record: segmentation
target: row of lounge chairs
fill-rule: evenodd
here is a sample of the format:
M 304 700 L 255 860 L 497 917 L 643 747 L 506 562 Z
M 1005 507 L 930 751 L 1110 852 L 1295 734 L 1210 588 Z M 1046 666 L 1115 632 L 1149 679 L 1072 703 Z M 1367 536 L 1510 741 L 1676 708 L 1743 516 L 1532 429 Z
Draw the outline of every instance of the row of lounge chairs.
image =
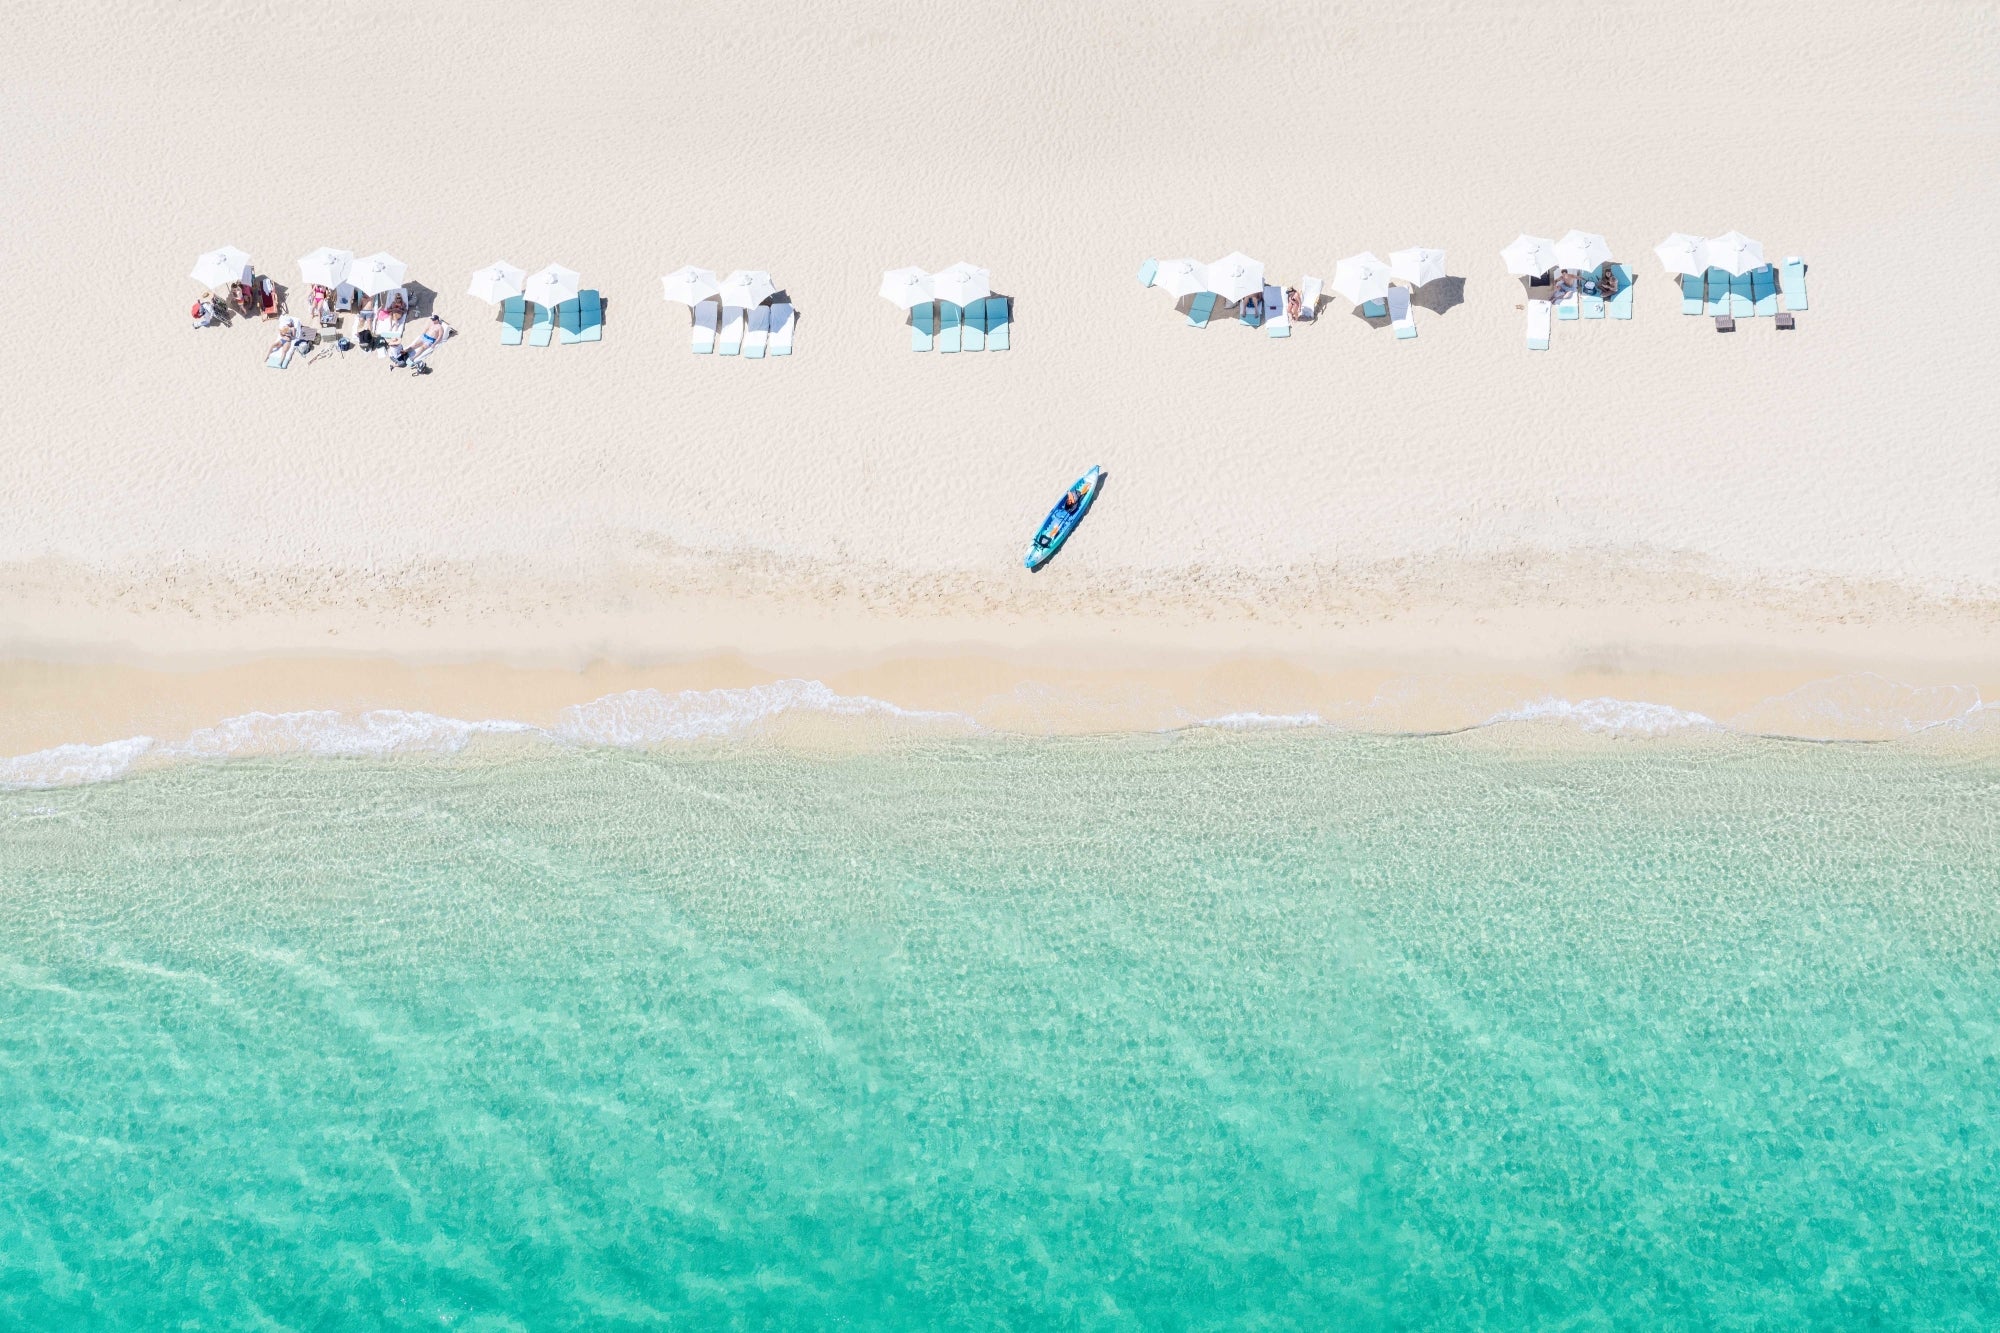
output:
M 501 344 L 510 345 L 548 346 L 554 340 L 569 344 L 601 341 L 603 328 L 603 308 L 601 294 L 595 290 L 586 290 L 552 309 L 529 302 L 519 296 L 508 298 L 501 303 Z
M 946 353 L 987 350 L 1004 351 L 1011 346 L 1011 297 L 994 296 L 975 301 L 964 307 L 948 301 L 926 302 L 911 308 L 910 317 L 912 351 L 920 352 L 935 350 Z
M 1805 263 L 1795 255 L 1776 268 L 1766 265 L 1743 275 L 1732 275 L 1720 268 L 1710 268 L 1704 275 L 1682 275 L 1683 314 L 1714 317 L 1718 331 L 1731 332 L 1737 318 L 1773 317 L 1780 329 L 1795 329 L 1795 314 L 1807 309 Z M 1780 295 L 1783 299 L 1783 309 L 1778 308 Z
M 790 302 L 772 302 L 748 308 L 737 306 L 720 307 L 715 300 L 703 300 L 694 306 L 694 320 L 691 333 L 691 350 L 696 354 L 741 355 L 747 359 L 791 355 L 793 348 L 797 318 Z
M 1285 292 L 1280 286 L 1266 284 L 1259 300 L 1246 300 L 1236 304 L 1239 321 L 1250 328 L 1262 327 L 1269 337 L 1284 338 L 1291 336 L 1293 322 L 1287 309 Z M 1204 328 L 1213 320 L 1218 309 L 1230 304 L 1213 292 L 1197 292 L 1190 298 L 1187 319 L 1191 327 Z M 1316 318 L 1317 306 L 1323 290 L 1322 280 L 1315 277 L 1304 277 L 1300 289 L 1301 307 L 1300 322 L 1311 322 Z M 1149 286 L 1155 262 L 1149 260 L 1139 275 L 1141 283 Z

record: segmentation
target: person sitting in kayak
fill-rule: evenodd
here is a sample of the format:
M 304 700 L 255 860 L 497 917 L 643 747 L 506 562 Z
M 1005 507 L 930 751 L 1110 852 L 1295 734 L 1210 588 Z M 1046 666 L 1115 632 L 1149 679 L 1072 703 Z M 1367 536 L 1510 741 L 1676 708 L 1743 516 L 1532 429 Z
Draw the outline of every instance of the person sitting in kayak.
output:
M 1061 506 L 1065 512 L 1074 513 L 1078 510 L 1081 499 L 1081 491 L 1073 489 L 1065 493 L 1062 499 Z

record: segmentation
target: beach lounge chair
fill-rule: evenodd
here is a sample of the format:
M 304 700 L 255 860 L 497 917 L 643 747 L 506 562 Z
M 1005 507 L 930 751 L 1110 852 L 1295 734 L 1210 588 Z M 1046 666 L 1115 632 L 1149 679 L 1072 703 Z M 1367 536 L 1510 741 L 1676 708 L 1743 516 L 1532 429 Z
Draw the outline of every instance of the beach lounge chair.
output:
M 1711 267 L 1706 273 L 1704 280 L 1705 292 L 1704 313 L 1710 316 L 1723 316 L 1729 313 L 1728 291 L 1729 287 L 1729 274 L 1720 268 Z
M 1201 292 L 1194 295 L 1187 317 L 1190 325 L 1197 328 L 1205 328 L 1212 315 L 1218 298 L 1213 292 Z
M 1633 285 L 1636 279 L 1627 265 L 1613 263 L 1612 268 L 1617 284 L 1616 294 L 1607 301 L 1609 316 L 1614 319 L 1629 320 L 1633 317 Z
M 270 368 L 285 368 L 289 363 L 294 347 L 294 340 L 287 339 L 267 356 L 266 366 Z
M 555 325 L 553 309 L 530 301 L 529 306 L 532 313 L 531 320 L 526 339 L 527 345 L 539 347 L 550 346 Z
M 1010 349 L 1011 310 L 1010 297 L 991 296 L 986 299 L 987 325 L 987 350 L 998 351 Z
M 759 305 L 748 310 L 747 325 L 742 354 L 747 359 L 762 359 L 767 351 L 770 325 L 770 309 L 768 305 Z
M 1363 317 L 1369 319 L 1387 318 L 1388 310 L 1386 298 L 1367 302 L 1359 307 L 1360 312 Z
M 694 305 L 691 335 L 691 350 L 696 354 L 713 354 L 716 346 L 719 306 L 715 300 L 702 300 Z
M 1284 290 L 1279 286 L 1267 284 L 1264 288 L 1263 297 L 1266 313 L 1264 328 L 1268 337 L 1279 338 L 1289 337 L 1292 331 Z
M 936 324 L 936 310 L 934 302 L 926 302 L 914 307 L 910 310 L 911 348 L 917 352 L 927 352 L 933 349 Z
M 1302 274 L 1300 290 L 1300 301 L 1301 305 L 1300 322 L 1310 322 L 1316 319 L 1317 307 L 1323 291 L 1323 279 Z
M 719 335 L 717 351 L 719 355 L 736 355 L 740 353 L 748 316 L 744 308 L 736 306 L 724 306 L 722 312 L 722 323 Z
M 1779 281 L 1784 300 L 1786 312 L 1800 312 L 1808 309 L 1806 284 L 1806 265 L 1800 257 L 1792 256 L 1785 259 L 1779 271 Z
M 937 347 L 940 352 L 955 353 L 961 350 L 963 309 L 954 303 L 940 300 L 937 304 L 939 313 L 939 322 L 937 338 Z
M 1683 301 L 1683 314 L 1698 316 L 1704 312 L 1704 279 L 1702 275 L 1680 275 L 1679 279 Z
M 580 292 L 578 299 L 580 306 L 581 321 L 580 340 L 586 342 L 601 342 L 603 331 L 603 305 L 600 291 L 593 289 Z
M 1767 265 L 1754 270 L 1751 274 L 1754 312 L 1757 317 L 1774 317 L 1778 312 L 1778 299 L 1775 271 Z
M 1411 309 L 1409 289 L 1398 286 L 1390 287 L 1386 298 L 1392 324 L 1397 340 L 1409 339 L 1417 337 L 1417 330 Z
M 1141 265 L 1137 275 L 1140 286 L 1150 288 L 1154 283 L 1157 271 L 1157 261 L 1153 259 L 1147 259 Z
M 558 329 L 558 337 L 561 344 L 572 345 L 582 341 L 581 326 L 581 311 L 580 302 L 574 297 L 557 305 L 555 312 Z
M 1540 299 L 1532 299 L 1527 302 L 1526 340 L 1529 350 L 1548 350 L 1550 344 L 1551 324 L 1551 302 Z
M 774 302 L 770 308 L 769 352 L 771 356 L 789 356 L 792 352 L 797 321 L 793 306 L 788 302 Z
M 1754 298 L 1750 274 L 1732 275 L 1729 282 L 1728 314 L 1735 318 L 1748 318 L 1755 314 Z
M 276 285 L 272 279 L 267 277 L 262 279 L 259 289 L 262 315 L 266 318 L 274 318 L 281 312 L 281 304 Z
M 1580 316 L 1587 319 L 1602 319 L 1606 317 L 1606 305 L 1601 290 L 1594 291 L 1584 290 L 1580 278 L 1577 298 Z M 1594 288 L 1597 284 L 1593 278 L 1591 284 Z
M 981 298 L 970 303 L 964 308 L 962 322 L 962 349 L 967 352 L 982 351 L 985 347 L 986 324 L 985 301 Z
M 1555 314 L 1558 319 L 1567 320 L 1577 320 L 1581 314 L 1580 286 L 1571 286 L 1565 294 L 1555 301 Z
M 357 291 L 351 284 L 342 283 L 335 288 L 332 308 L 337 313 L 347 313 L 354 310 L 357 298 Z
M 1238 316 L 1240 322 L 1249 328 L 1258 328 L 1264 324 L 1266 316 L 1262 290 L 1245 297 L 1239 305 Z

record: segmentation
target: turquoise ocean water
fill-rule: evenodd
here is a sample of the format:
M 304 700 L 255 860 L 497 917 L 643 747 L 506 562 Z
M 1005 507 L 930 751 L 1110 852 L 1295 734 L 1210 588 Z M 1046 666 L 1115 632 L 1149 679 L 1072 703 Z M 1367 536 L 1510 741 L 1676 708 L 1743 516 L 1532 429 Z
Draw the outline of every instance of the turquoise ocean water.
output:
M 546 747 L 413 760 L 300 758 L 172 766 L 97 785 L 0 794 L 0 1326 L 9 1329 L 870 1327 L 1993 1328 L 2000 1316 L 2000 763 L 1901 746 L 1820 746 L 1725 738 L 1622 742 L 1193 733 L 1160 738 L 918 740 L 824 755 L 747 742 L 655 752 Z

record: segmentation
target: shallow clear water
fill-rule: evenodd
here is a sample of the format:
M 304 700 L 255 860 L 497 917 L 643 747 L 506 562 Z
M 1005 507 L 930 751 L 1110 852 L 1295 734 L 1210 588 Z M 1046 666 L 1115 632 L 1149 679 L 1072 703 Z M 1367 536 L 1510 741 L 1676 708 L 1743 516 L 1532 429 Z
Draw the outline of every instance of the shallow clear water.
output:
M 394 762 L 307 759 L 177 767 L 101 786 L 0 795 L 0 1328 L 801 1326 L 1992 1327 L 2000 1304 L 2000 764 L 1889 747 L 1601 742 L 1542 753 L 1495 740 L 1193 734 L 1164 738 L 932 742 L 826 758 L 745 745 L 662 754 L 585 750 Z

